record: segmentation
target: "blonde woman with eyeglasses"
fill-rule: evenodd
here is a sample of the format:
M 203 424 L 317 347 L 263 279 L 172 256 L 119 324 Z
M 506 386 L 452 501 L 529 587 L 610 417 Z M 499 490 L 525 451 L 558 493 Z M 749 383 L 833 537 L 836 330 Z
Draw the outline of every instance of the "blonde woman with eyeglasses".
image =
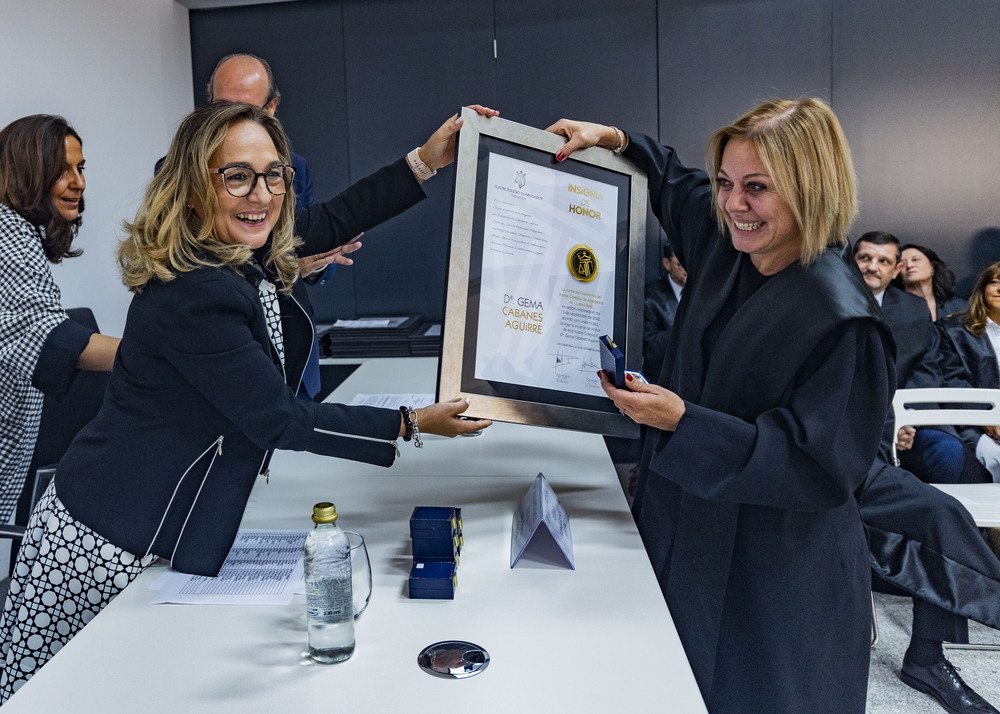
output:
M 2 623 L 4 664 L 0 674 L 0 702 L 6 699 L 156 557 L 166 558 L 178 572 L 215 576 L 233 543 L 252 485 L 266 474 L 273 449 L 301 450 L 386 466 L 392 465 L 402 440 L 420 441 L 421 432 L 451 436 L 486 428 L 490 421 L 460 419 L 468 404 L 463 399 L 416 409 L 395 410 L 306 402 L 295 395 L 312 341 L 311 321 L 301 301 L 296 249 L 311 254 L 335 249 L 351 235 L 326 220 L 337 211 L 313 209 L 296 220 L 287 141 L 278 121 L 253 105 L 218 103 L 197 109 L 180 124 L 160 173 L 153 179 L 117 253 L 125 283 L 134 294 L 104 406 L 68 449 L 52 483 L 35 508 L 16 566 Z

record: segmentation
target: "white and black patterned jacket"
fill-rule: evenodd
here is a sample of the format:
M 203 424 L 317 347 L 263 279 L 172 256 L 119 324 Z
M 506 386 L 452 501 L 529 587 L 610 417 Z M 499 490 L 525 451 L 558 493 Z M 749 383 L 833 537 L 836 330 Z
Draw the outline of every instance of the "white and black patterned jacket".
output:
M 77 371 L 75 364 L 93 332 L 69 319 L 61 304 L 60 291 L 54 282 L 41 243 L 42 229 L 34 226 L 6 205 L 0 202 L 0 518 L 4 523 L 9 518 L 20 494 L 35 445 L 42 404 L 42 392 L 57 398 L 63 397 Z

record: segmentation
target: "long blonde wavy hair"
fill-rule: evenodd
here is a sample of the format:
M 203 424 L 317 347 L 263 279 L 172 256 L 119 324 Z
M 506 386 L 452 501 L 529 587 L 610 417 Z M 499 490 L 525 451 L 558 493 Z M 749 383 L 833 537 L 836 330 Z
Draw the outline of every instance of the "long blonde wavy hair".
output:
M 117 256 L 125 285 L 130 291 L 138 293 L 153 279 L 168 283 L 177 272 L 186 272 L 200 267 L 225 265 L 236 269 L 252 260 L 252 250 L 248 246 L 224 243 L 215 234 L 214 225 L 218 207 L 216 191 L 209 169 L 211 158 L 222 144 L 231 125 L 245 121 L 256 123 L 267 131 L 281 160 L 288 164 L 290 154 L 288 141 L 279 122 L 256 106 L 240 103 L 218 102 L 198 108 L 184 119 L 176 133 L 161 169 L 148 185 L 144 198 L 133 221 L 123 223 L 127 237 L 118 245 Z M 270 239 L 270 251 L 267 261 L 282 284 L 281 291 L 288 294 L 298 276 L 298 265 L 294 251 L 299 242 L 294 235 L 294 194 L 289 186 Z M 197 215 L 191 204 L 202 205 L 203 219 Z

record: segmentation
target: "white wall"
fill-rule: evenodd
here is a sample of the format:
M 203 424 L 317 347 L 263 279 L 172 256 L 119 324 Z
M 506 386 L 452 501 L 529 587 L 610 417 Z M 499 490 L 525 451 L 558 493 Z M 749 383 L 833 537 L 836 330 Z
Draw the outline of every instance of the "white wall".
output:
M 0 0 L 0 127 L 22 116 L 39 113 L 63 114 L 82 137 L 87 179 L 85 219 L 75 245 L 84 249 L 84 254 L 52 268 L 66 307 L 91 306 L 104 333 L 121 335 L 130 296 L 122 285 L 114 258 L 123 219 L 132 217 L 156 159 L 164 154 L 179 120 L 193 108 L 188 9 L 170 0 Z

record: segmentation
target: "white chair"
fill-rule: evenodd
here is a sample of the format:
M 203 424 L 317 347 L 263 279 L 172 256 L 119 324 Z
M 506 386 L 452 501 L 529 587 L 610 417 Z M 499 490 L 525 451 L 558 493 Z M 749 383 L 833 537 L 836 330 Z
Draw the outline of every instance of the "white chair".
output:
M 895 436 L 904 425 L 917 426 L 966 425 L 980 426 L 1000 425 L 1000 390 L 975 388 L 916 388 L 896 390 L 893 401 L 894 425 L 892 452 L 895 464 L 899 463 L 896 453 Z M 970 513 L 979 528 L 1000 528 L 1000 483 L 979 484 L 931 484 L 960 501 Z M 945 643 L 945 647 L 951 649 L 1000 650 L 1000 646 L 974 643 L 966 645 Z M 962 408 L 949 407 L 941 408 L 938 404 L 961 405 Z M 919 405 L 930 405 L 930 408 L 911 408 Z M 874 626 L 877 640 L 877 620 Z
M 902 426 L 955 425 L 973 425 L 977 426 L 1000 425 L 1000 390 L 972 388 L 916 388 L 914 389 L 900 389 L 895 392 L 892 405 L 895 419 L 892 450 L 894 463 L 898 465 L 895 442 L 895 436 Z M 938 404 L 961 404 L 964 408 L 939 408 Z M 917 405 L 931 405 L 931 408 L 909 408 Z

